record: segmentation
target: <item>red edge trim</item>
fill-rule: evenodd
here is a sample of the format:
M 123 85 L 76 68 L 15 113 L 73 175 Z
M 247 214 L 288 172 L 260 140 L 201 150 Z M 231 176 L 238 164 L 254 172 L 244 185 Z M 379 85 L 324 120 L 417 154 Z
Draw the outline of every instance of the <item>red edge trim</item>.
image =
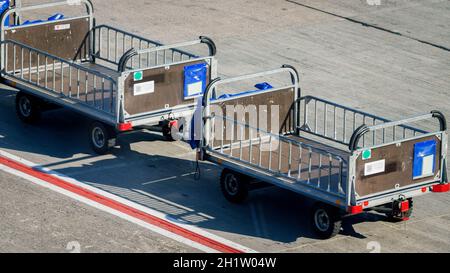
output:
M 363 212 L 363 207 L 362 205 L 359 205 L 355 206 L 348 206 L 348 210 L 347 208 L 348 213 L 353 214 L 358 214 Z
M 242 251 L 188 230 L 174 224 L 170 222 L 138 210 L 111 199 L 58 178 L 46 173 L 37 170 L 18 162 L 0 156 L 0 164 L 4 165 L 29 175 L 76 194 L 128 215 L 158 227 L 169 231 L 173 233 L 188 239 L 221 252 L 230 253 L 242 253 Z
M 132 124 L 131 122 L 127 122 L 125 123 L 118 123 L 117 125 L 117 129 L 120 131 L 128 131 L 132 130 Z
M 441 184 L 433 185 L 432 188 L 432 192 L 446 192 L 450 191 L 450 183 L 445 183 L 447 184 Z

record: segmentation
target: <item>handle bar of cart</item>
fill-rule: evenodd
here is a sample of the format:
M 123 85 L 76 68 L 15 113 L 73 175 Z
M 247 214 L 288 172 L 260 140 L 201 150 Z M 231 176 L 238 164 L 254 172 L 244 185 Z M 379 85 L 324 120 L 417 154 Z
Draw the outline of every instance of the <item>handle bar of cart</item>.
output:
M 365 134 L 369 132 L 373 132 L 377 130 L 404 125 L 404 124 L 421 121 L 434 118 L 438 119 L 440 124 L 440 131 L 446 131 L 447 127 L 445 118 L 442 112 L 434 110 L 429 113 L 411 117 L 404 119 L 384 123 L 371 126 L 368 126 L 364 124 L 357 128 L 353 134 L 350 140 L 349 145 L 349 150 L 352 152 L 358 149 L 358 145 L 359 141 L 363 136 Z
M 40 9 L 51 8 L 59 6 L 69 5 L 71 6 L 84 4 L 86 8 L 88 15 L 91 19 L 92 27 L 93 25 L 93 16 L 94 10 L 92 2 L 89 0 L 66 0 L 68 1 L 64 1 L 49 3 L 35 5 L 22 7 L 14 7 L 14 6 L 7 9 L 1 14 L 1 24 L 0 28 L 3 28 L 5 26 L 6 18 L 13 13 L 28 11 L 30 11 Z M 3 33 L 1 35 L 3 38 Z
M 167 49 L 168 50 L 178 49 L 177 51 L 188 56 L 190 58 L 198 58 L 200 57 L 190 54 L 186 53 L 183 51 L 179 50 L 179 48 L 191 46 L 201 44 L 206 44 L 209 49 L 209 56 L 215 56 L 216 52 L 216 47 L 213 41 L 209 38 L 205 36 L 200 36 L 198 40 L 191 41 L 178 43 L 167 45 L 163 45 L 150 48 L 137 50 L 134 48 L 129 49 L 127 52 L 126 51 L 119 61 L 118 68 L 118 72 L 123 72 L 126 70 L 128 62 L 134 57 L 139 55 L 146 54 L 154 53 L 156 54 L 161 51 L 165 53 Z

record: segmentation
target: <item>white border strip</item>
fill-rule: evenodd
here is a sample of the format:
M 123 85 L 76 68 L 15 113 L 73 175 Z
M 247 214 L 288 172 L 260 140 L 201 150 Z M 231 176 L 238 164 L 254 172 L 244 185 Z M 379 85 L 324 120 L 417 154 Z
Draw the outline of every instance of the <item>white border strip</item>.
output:
M 163 213 L 141 205 L 113 194 L 107 192 L 95 187 L 86 184 L 75 179 L 41 166 L 32 162 L 4 151 L 0 150 L 0 155 L 45 173 L 69 183 L 93 192 L 113 200 L 161 219 L 183 228 L 241 251 L 247 253 L 257 253 L 257 251 L 244 246 L 191 225 L 169 220 L 168 215 Z M 203 251 L 216 253 L 218 251 L 163 229 L 147 223 L 143 221 L 88 199 L 29 175 L 0 164 L 0 169 L 17 176 L 21 177 L 39 185 L 63 194 L 84 203 L 122 218 L 165 236 L 185 244 Z

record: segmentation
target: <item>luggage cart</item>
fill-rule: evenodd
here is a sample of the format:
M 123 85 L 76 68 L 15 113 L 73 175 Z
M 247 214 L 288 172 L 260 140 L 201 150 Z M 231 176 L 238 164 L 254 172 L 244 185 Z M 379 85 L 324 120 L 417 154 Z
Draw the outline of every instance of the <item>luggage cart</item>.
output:
M 169 126 L 176 124 L 176 119 L 191 114 L 195 106 L 195 97 L 200 95 L 210 80 L 216 76 L 215 43 L 207 37 L 202 36 L 197 40 L 167 45 L 106 25 L 95 25 L 95 21 L 92 2 L 85 0 L 72 0 L 24 7 L 12 6 L 1 14 L 0 37 L 1 80 L 6 84 L 20 90 L 16 97 L 16 108 L 18 116 L 25 122 L 35 122 L 39 117 L 41 112 L 56 107 L 66 107 L 89 117 L 94 121 L 90 127 L 89 138 L 92 147 L 97 153 L 104 154 L 114 145 L 117 134 L 147 125 L 165 124 L 167 128 L 162 132 L 170 138 Z M 52 17 L 48 20 L 30 21 L 21 24 L 24 15 L 29 12 L 67 6 L 71 9 L 81 5 L 86 6 L 86 14 L 71 18 Z M 185 50 L 205 51 L 204 55 L 196 55 Z
M 222 192 L 230 202 L 243 202 L 256 181 L 272 184 L 309 197 L 317 201 L 312 210 L 311 219 L 315 232 L 322 238 L 329 238 L 337 234 L 341 227 L 341 219 L 346 216 L 372 210 L 384 213 L 392 220 L 405 220 L 412 214 L 412 197 L 432 192 L 444 192 L 450 190 L 446 174 L 447 136 L 445 119 L 441 112 L 436 111 L 396 121 L 392 121 L 313 96 L 302 96 L 298 84 L 298 74 L 293 67 L 286 65 L 279 69 L 233 78 L 212 80 L 203 97 L 204 110 L 202 115 L 204 122 L 201 141 L 200 158 L 223 166 L 220 182 Z M 215 94 L 225 93 L 218 88 L 227 85 L 239 86 L 240 81 L 269 77 L 291 77 L 292 83 L 258 91 L 246 92 L 214 98 Z M 247 107 L 252 105 L 264 106 L 269 117 L 277 116 L 270 106 L 278 106 L 279 125 L 268 124 L 266 129 L 258 122 L 250 122 L 251 111 L 240 115 L 223 111 L 227 107 Z M 433 119 L 439 120 L 439 129 L 426 131 L 407 124 Z

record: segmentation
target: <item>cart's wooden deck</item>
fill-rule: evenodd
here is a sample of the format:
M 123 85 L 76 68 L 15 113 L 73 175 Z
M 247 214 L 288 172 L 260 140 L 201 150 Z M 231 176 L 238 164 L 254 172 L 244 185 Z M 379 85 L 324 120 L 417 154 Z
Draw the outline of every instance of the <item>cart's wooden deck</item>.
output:
M 114 70 L 110 68 L 96 63 L 88 62 L 84 62 L 80 64 L 80 65 L 91 70 L 96 71 L 100 73 L 104 74 L 114 79 L 115 80 L 117 80 L 121 73 L 120 73 L 116 70 Z
M 292 134 L 284 136 L 286 137 L 293 140 L 297 142 L 300 142 L 311 146 L 315 148 L 323 150 L 339 156 L 346 160 L 347 160 L 350 155 L 350 152 L 345 150 L 340 149 L 336 147 L 332 146 L 313 140 L 309 138 L 297 135 Z

